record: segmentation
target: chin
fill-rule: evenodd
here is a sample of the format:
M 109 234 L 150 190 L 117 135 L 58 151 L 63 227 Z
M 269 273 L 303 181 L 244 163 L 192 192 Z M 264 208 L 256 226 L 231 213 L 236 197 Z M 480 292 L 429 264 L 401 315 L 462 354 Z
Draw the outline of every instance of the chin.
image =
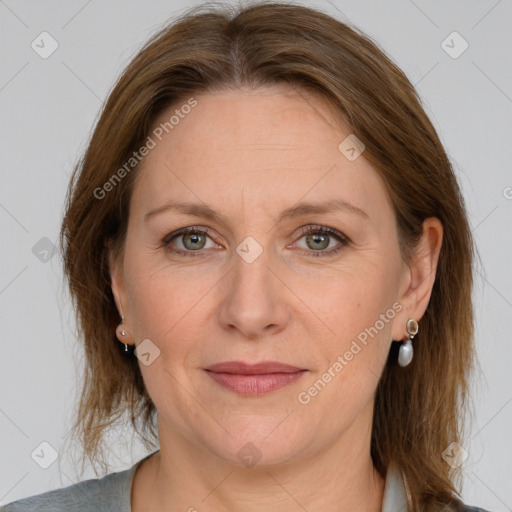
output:
M 231 464 L 247 468 L 282 465 L 293 460 L 310 445 L 314 439 L 312 426 L 292 424 L 292 422 L 282 421 L 283 417 L 278 419 L 259 416 L 248 416 L 241 420 L 229 422 L 229 432 L 231 436 L 225 432 L 219 437 L 212 438 L 211 436 L 204 440 L 209 449 L 214 453 Z

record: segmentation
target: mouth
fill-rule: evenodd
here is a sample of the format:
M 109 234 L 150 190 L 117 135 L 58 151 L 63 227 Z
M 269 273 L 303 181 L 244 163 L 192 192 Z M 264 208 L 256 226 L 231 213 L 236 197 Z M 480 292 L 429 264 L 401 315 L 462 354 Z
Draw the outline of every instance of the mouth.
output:
M 237 394 L 248 396 L 258 396 L 283 388 L 292 384 L 301 378 L 308 370 L 285 364 L 271 361 L 254 364 L 250 364 L 238 361 L 230 361 L 215 364 L 204 369 L 207 375 L 220 385 L 225 388 Z

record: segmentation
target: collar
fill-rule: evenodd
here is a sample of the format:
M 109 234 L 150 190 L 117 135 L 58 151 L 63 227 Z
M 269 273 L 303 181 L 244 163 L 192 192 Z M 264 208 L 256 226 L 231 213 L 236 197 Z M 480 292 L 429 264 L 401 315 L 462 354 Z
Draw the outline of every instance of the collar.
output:
M 382 512 L 409 512 L 412 510 L 407 483 L 405 477 L 394 461 L 391 461 L 388 467 L 386 475 L 385 485 L 382 508 Z

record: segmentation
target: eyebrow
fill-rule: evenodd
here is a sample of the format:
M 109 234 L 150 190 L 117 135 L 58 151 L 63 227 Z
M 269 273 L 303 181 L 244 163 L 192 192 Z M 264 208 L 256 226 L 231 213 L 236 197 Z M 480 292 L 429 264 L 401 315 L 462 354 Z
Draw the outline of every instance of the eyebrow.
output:
M 283 211 L 279 216 L 277 222 L 303 216 L 310 214 L 319 214 L 332 213 L 338 211 L 344 211 L 355 214 L 366 219 L 370 218 L 366 212 L 358 207 L 346 201 L 340 199 L 336 199 L 320 203 L 311 203 L 305 202 L 297 204 Z M 145 214 L 144 222 L 159 214 L 170 210 L 193 216 L 209 219 L 213 221 L 219 221 L 227 224 L 227 219 L 221 214 L 204 204 L 170 201 L 161 206 L 151 210 Z

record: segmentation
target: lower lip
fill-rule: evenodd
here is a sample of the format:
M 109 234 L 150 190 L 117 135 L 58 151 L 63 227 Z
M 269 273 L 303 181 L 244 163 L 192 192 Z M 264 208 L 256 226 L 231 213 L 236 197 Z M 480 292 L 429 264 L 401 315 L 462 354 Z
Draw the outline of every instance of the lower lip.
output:
M 262 395 L 285 387 L 290 385 L 302 377 L 306 370 L 302 370 L 294 373 L 274 373 L 268 374 L 248 375 L 224 373 L 218 373 L 207 370 L 207 374 L 220 385 L 240 395 L 253 396 Z

